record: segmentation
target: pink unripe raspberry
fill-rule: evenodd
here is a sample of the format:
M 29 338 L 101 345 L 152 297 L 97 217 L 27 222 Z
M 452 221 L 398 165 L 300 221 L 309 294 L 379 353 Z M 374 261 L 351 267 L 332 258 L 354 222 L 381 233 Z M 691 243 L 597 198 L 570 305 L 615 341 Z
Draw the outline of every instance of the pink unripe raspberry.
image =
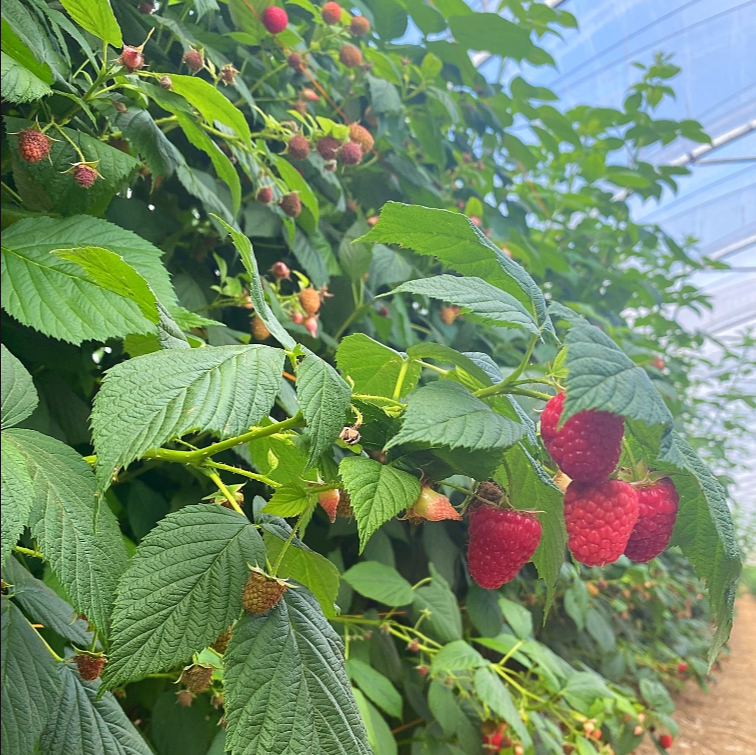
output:
M 121 54 L 118 59 L 118 62 L 126 68 L 130 72 L 140 69 L 144 66 L 145 62 L 141 48 L 126 45 L 123 49 Z
M 318 326 L 318 318 L 315 316 L 308 316 L 303 323 L 306 330 L 310 333 L 313 338 L 316 337 Z
M 74 179 L 79 186 L 84 189 L 89 189 L 95 182 L 99 175 L 99 174 L 95 168 L 85 163 L 79 163 L 74 166 L 72 173 Z
M 277 6 L 270 6 L 263 11 L 262 19 L 263 25 L 269 33 L 275 35 L 283 31 L 288 26 L 288 16 L 285 10 Z
M 461 520 L 461 516 L 457 510 L 452 506 L 448 498 L 435 490 L 429 486 L 423 486 L 419 496 L 407 513 L 408 520 L 416 519 L 427 521 L 439 521 L 447 519 L 456 520 Z
M 339 151 L 339 158 L 344 165 L 356 165 L 361 162 L 363 155 L 360 145 L 355 142 L 350 141 L 343 145 Z
M 323 491 L 318 495 L 318 502 L 326 512 L 332 524 L 336 521 L 337 511 L 340 499 L 340 493 L 338 489 L 331 489 L 333 490 Z
M 304 69 L 304 63 L 301 56 L 297 53 L 293 53 L 288 56 L 287 62 L 289 67 L 296 72 L 302 72 Z
M 353 45 L 349 44 L 344 44 L 339 51 L 339 59 L 341 63 L 347 67 L 352 68 L 360 66 L 363 61 L 363 57 L 361 51 Z
M 340 5 L 332 0 L 330 0 L 323 5 L 321 15 L 322 19 L 326 24 L 331 25 L 339 23 L 342 13 L 342 9 Z
M 302 324 L 304 320 L 304 315 L 298 311 L 294 311 L 291 315 L 291 321 L 297 324 Z
M 272 201 L 273 197 L 273 189 L 269 186 L 264 186 L 259 189 L 256 196 L 257 201 L 263 204 L 268 204 Z
M 282 261 L 277 261 L 271 266 L 270 271 L 274 276 L 278 280 L 284 279 L 289 280 L 290 278 L 290 270 L 288 266 Z

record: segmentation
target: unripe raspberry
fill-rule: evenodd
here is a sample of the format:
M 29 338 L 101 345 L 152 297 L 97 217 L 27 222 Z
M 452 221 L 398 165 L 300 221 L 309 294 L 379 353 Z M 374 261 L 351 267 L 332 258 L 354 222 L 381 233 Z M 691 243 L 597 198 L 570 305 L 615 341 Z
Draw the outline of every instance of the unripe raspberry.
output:
M 311 102 L 315 102 L 320 100 L 320 96 L 312 88 L 304 87 L 300 93 L 302 98 L 307 101 Z
M 318 502 L 320 505 L 326 512 L 331 522 L 334 523 L 336 519 L 338 507 L 340 499 L 340 492 L 338 489 L 319 492 L 318 498 Z
M 642 736 L 644 732 L 644 728 L 640 725 L 635 726 L 635 727 L 633 732 L 634 736 Z
M 176 701 L 179 706 L 184 707 L 191 707 L 194 699 L 194 695 L 188 690 L 184 689 L 176 693 Z
M 407 650 L 411 652 L 418 652 L 419 648 L 419 641 L 416 639 L 414 639 L 409 642 L 407 646 Z
M 439 316 L 443 323 L 447 325 L 451 325 L 456 320 L 459 315 L 460 307 L 456 306 L 445 306 L 440 309 Z
M 370 32 L 371 26 L 369 20 L 364 16 L 353 16 L 350 25 L 350 30 L 354 35 L 361 36 L 368 34 Z
M 369 152 L 373 149 L 374 143 L 373 137 L 369 131 L 358 123 L 354 123 L 350 125 L 349 134 L 350 141 L 357 143 L 361 148 L 363 153 Z
M 201 70 L 204 66 L 204 59 L 202 51 L 195 49 L 190 49 L 183 55 L 183 62 L 192 73 L 195 73 Z
M 323 159 L 327 161 L 336 159 L 338 151 L 341 146 L 341 142 L 333 136 L 324 136 L 317 142 L 316 149 Z
M 199 694 L 205 691 L 210 685 L 213 669 L 211 666 L 207 666 L 195 664 L 182 672 L 181 680 L 188 691 L 194 694 Z
M 138 8 L 139 12 L 144 15 L 150 15 L 155 12 L 156 7 L 152 1 L 153 0 L 144 0 L 138 4 Z
M 525 751 L 523 747 L 520 745 L 516 745 L 513 749 L 513 755 L 524 755 Z
M 361 51 L 356 47 L 350 44 L 344 44 L 339 51 L 339 59 L 341 63 L 347 67 L 352 68 L 360 66 L 363 61 L 363 57 Z
M 367 225 L 372 228 L 373 227 L 379 222 L 379 217 L 377 216 L 371 216 L 366 219 L 366 221 Z
M 254 614 L 261 614 L 276 606 L 288 586 L 286 581 L 271 577 L 258 568 L 253 568 L 245 585 L 242 597 L 242 606 L 247 613 Z
M 309 287 L 301 290 L 298 296 L 299 302 L 306 314 L 313 315 L 317 313 L 321 306 L 321 298 L 319 293 L 316 289 Z
M 317 333 L 318 327 L 318 320 L 317 316 L 311 316 L 306 318 L 303 324 L 305 328 L 310 334 L 314 339 Z
M 251 323 L 251 332 L 256 341 L 264 341 L 268 339 L 271 334 L 268 328 L 259 316 L 253 316 Z
M 81 679 L 85 681 L 93 681 L 98 679 L 107 661 L 105 655 L 94 655 L 86 653 L 76 654 L 75 660 Z
M 342 13 L 342 9 L 340 5 L 332 0 L 330 0 L 323 5 L 321 15 L 322 19 L 326 24 L 331 25 L 339 23 Z
M 226 652 L 232 636 L 232 629 L 230 626 L 226 631 L 220 634 L 210 647 L 221 656 Z
M 477 227 L 481 227 L 482 226 L 482 222 L 480 217 L 474 216 L 470 216 L 469 218 L 472 223 Z
M 279 205 L 282 211 L 288 216 L 294 218 L 298 217 L 300 215 L 302 208 L 302 204 L 298 192 L 292 192 L 283 196 L 279 201 Z
M 291 321 L 297 324 L 302 324 L 304 320 L 304 315 L 298 311 L 294 311 L 291 315 Z
M 407 512 L 407 517 L 410 521 L 417 520 L 418 523 L 426 521 L 439 521 L 448 519 L 455 520 L 461 520 L 462 518 L 458 511 L 452 506 L 448 498 L 435 490 L 429 486 L 423 486 L 419 496 Z
M 288 266 L 282 261 L 277 261 L 271 266 L 270 271 L 276 279 L 280 280 L 283 279 L 290 280 L 290 270 Z
M 239 72 L 232 64 L 227 64 L 221 68 L 220 75 L 222 82 L 226 85 L 235 84 L 235 80 L 236 76 Z
M 130 72 L 140 69 L 144 66 L 145 62 L 141 47 L 123 46 L 122 52 L 117 61 L 126 68 Z
M 341 492 L 339 504 L 337 508 L 337 516 L 344 518 L 352 518 L 354 514 L 353 507 L 352 509 L 350 496 L 346 490 L 342 490 Z
M 668 734 L 664 734 L 659 737 L 659 745 L 664 749 L 668 749 L 672 747 L 673 741 L 673 737 Z
M 284 9 L 276 6 L 270 6 L 263 11 L 262 19 L 263 25 L 269 33 L 274 35 L 283 31 L 288 26 L 288 15 Z
M 625 549 L 625 555 L 635 562 L 646 563 L 662 553 L 669 543 L 673 532 L 678 510 L 679 496 L 674 485 L 670 479 L 666 478 L 650 486 L 636 487 L 639 508 L 638 519 Z
M 288 66 L 294 71 L 300 73 L 304 71 L 304 63 L 301 56 L 297 53 L 293 53 L 288 56 L 287 62 Z
M 343 165 L 356 165 L 361 162 L 363 155 L 362 150 L 359 144 L 350 141 L 343 145 L 339 151 L 339 158 Z
M 427 677 L 430 671 L 430 670 L 429 666 L 421 665 L 415 668 L 418 674 L 422 677 Z
M 173 83 L 171 77 L 167 75 L 162 75 L 159 81 L 160 86 L 164 89 L 169 90 L 173 88 Z
M 476 492 L 477 504 L 481 503 L 480 499 L 487 501 L 497 507 L 498 507 L 503 497 L 503 492 L 501 487 L 494 482 L 486 480 L 479 483 Z
M 73 166 L 72 174 L 74 179 L 79 186 L 84 189 L 88 189 L 92 187 L 99 175 L 98 171 L 91 165 L 86 163 L 78 163 Z
M 294 160 L 303 160 L 307 158 L 310 152 L 310 145 L 308 140 L 302 135 L 295 135 L 288 141 L 288 152 Z
M 264 186 L 259 189 L 256 196 L 257 201 L 263 204 L 268 204 L 272 201 L 273 197 L 273 189 L 269 186 Z
M 18 132 L 17 137 L 18 152 L 22 159 L 29 163 L 38 163 L 49 155 L 52 141 L 48 136 L 36 128 L 29 128 Z

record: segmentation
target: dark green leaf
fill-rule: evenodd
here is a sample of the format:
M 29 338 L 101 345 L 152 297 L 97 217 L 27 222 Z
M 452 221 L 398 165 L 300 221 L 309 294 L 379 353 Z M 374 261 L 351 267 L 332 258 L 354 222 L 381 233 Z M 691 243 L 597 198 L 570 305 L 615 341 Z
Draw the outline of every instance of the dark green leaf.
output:
M 34 410 L 38 403 L 38 396 L 31 377 L 18 359 L 4 345 L 0 345 L 1 386 L 0 413 L 0 422 L 3 429 L 13 426 L 27 418 Z
M 494 13 L 477 13 L 468 15 L 452 17 L 449 21 L 449 25 L 456 41 L 469 50 L 487 51 L 495 55 L 521 60 L 529 54 L 533 48 L 528 30 L 513 23 Z
M 349 676 L 362 690 L 364 694 L 378 706 L 391 716 L 401 719 L 403 706 L 402 697 L 390 681 L 382 674 L 363 661 L 355 658 L 347 661 L 347 672 Z

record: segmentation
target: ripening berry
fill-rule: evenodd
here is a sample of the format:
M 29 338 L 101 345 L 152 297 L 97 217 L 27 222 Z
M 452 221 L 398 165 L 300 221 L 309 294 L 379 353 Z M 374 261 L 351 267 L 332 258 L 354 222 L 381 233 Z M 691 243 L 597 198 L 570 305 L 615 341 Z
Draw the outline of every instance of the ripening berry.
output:
M 371 26 L 369 20 L 364 16 L 353 16 L 350 25 L 350 30 L 354 35 L 361 36 L 368 34 L 370 32 Z
M 333 136 L 324 136 L 317 142 L 316 149 L 323 159 L 327 161 L 336 159 L 338 151 L 341 146 L 341 142 Z
M 360 66 L 363 61 L 363 57 L 361 51 L 353 45 L 349 44 L 344 44 L 339 51 L 339 59 L 341 63 L 347 67 L 352 68 Z
M 279 201 L 279 205 L 282 211 L 288 216 L 294 218 L 298 217 L 300 215 L 302 208 L 302 204 L 298 192 L 292 192 L 284 195 Z
M 205 691 L 210 685 L 213 669 L 211 666 L 207 666 L 196 664 L 184 670 L 181 676 L 181 680 L 188 691 L 194 694 L 199 694 Z
M 272 187 L 268 186 L 264 186 L 259 189 L 256 196 L 257 201 L 263 204 L 268 204 L 272 201 L 273 197 L 273 191 Z
M 422 677 L 427 677 L 430 671 L 430 670 L 429 666 L 421 665 L 415 668 L 418 674 Z
M 270 271 L 274 277 L 278 280 L 284 279 L 289 280 L 290 278 L 290 270 L 288 266 L 282 261 L 277 261 L 271 266 Z
M 52 141 L 48 136 L 36 128 L 29 128 L 18 132 L 17 137 L 18 152 L 22 159 L 29 163 L 38 163 L 49 155 Z
M 229 627 L 225 632 L 221 633 L 211 645 L 211 648 L 220 655 L 222 655 L 226 652 L 232 636 L 232 627 Z
M 306 318 L 303 324 L 305 328 L 310 334 L 313 338 L 316 337 L 317 332 L 318 328 L 318 320 L 317 316 L 311 316 Z
M 304 320 L 304 315 L 298 311 L 294 311 L 291 315 L 290 319 L 293 323 L 298 324 L 302 324 Z
M 302 98 L 307 101 L 311 102 L 315 102 L 320 100 L 320 96 L 312 88 L 304 87 L 300 93 Z
M 445 306 L 440 309 L 439 316 L 442 322 L 447 325 L 451 325 L 456 320 L 459 315 L 460 307 L 456 306 Z
M 204 66 L 204 59 L 202 51 L 195 49 L 190 49 L 183 55 L 183 62 L 192 73 L 195 73 L 201 70 Z
M 319 293 L 316 289 L 309 287 L 301 290 L 298 296 L 299 302 L 306 314 L 313 315 L 317 313 L 321 306 L 321 298 Z
M 664 749 L 668 749 L 672 747 L 673 741 L 673 737 L 668 734 L 664 734 L 659 737 L 659 745 Z
M 256 341 L 266 341 L 271 335 L 270 331 L 263 321 L 259 316 L 253 316 L 251 323 L 251 332 Z
M 86 653 L 76 654 L 75 660 L 81 679 L 85 681 L 93 681 L 98 679 L 107 661 L 105 655 L 93 655 Z
M 369 152 L 373 149 L 374 143 L 373 137 L 369 131 L 358 123 L 354 123 L 350 125 L 349 132 L 349 137 L 351 141 L 357 143 L 361 148 L 363 153 Z
M 307 158 L 310 152 L 310 145 L 308 140 L 303 135 L 295 135 L 288 141 L 288 153 L 294 160 L 303 160 Z
M 294 71 L 300 73 L 304 71 L 304 63 L 302 58 L 298 53 L 293 53 L 288 56 L 287 63 L 290 68 Z
M 407 512 L 407 517 L 410 521 L 415 520 L 424 521 L 461 520 L 462 518 L 458 511 L 452 506 L 448 498 L 427 485 L 421 488 L 421 493 Z
M 152 0 L 144 0 L 138 4 L 138 8 L 139 12 L 144 15 L 150 15 L 155 12 L 156 7 Z
M 331 489 L 333 490 L 323 491 L 318 494 L 318 502 L 320 505 L 326 512 L 331 522 L 334 523 L 336 519 L 338 507 L 340 499 L 340 491 L 337 489 Z
M 162 75 L 159 81 L 160 86 L 164 89 L 168 90 L 172 89 L 173 85 L 172 79 L 167 75 Z
M 644 728 L 640 725 L 636 725 L 633 732 L 634 736 L 642 736 L 644 732 Z
M 522 746 L 518 744 L 513 749 L 513 755 L 524 755 L 525 751 L 523 747 Z
M 74 179 L 79 186 L 84 189 L 90 189 L 98 177 L 100 177 L 98 172 L 92 165 L 85 163 L 78 163 L 73 166 L 72 174 Z
M 350 141 L 343 145 L 339 151 L 339 158 L 343 165 L 356 165 L 361 162 L 363 155 L 360 145 L 355 142 Z
M 194 695 L 188 690 L 184 689 L 176 693 L 176 701 L 179 706 L 184 707 L 191 707 L 194 699 Z
M 222 82 L 226 85 L 235 84 L 235 80 L 236 76 L 239 72 L 232 64 L 227 64 L 221 68 L 220 75 Z
M 263 11 L 262 19 L 263 25 L 269 33 L 274 35 L 283 31 L 288 26 L 288 15 L 284 9 L 276 6 L 270 6 Z
M 332 0 L 330 0 L 323 5 L 321 17 L 324 22 L 329 25 L 333 25 L 339 23 L 342 13 L 342 9 L 340 5 Z
M 477 227 L 481 227 L 482 226 L 482 222 L 480 217 L 474 216 L 470 216 L 469 218 L 472 223 Z
M 242 605 L 246 612 L 252 614 L 261 614 L 276 606 L 288 586 L 286 581 L 271 577 L 258 568 L 253 568 L 243 590 Z
M 122 52 L 117 61 L 126 68 L 130 72 L 140 69 L 144 66 L 145 62 L 141 47 L 135 47 L 126 45 L 123 48 Z

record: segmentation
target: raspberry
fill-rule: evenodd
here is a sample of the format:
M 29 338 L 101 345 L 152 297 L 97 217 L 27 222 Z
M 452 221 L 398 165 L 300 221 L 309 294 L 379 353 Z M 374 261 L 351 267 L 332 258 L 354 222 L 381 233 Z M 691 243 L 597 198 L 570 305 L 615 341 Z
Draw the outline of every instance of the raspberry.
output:
M 176 703 L 182 707 L 191 707 L 193 702 L 194 696 L 190 691 L 184 689 L 176 693 Z
M 284 9 L 276 6 L 270 6 L 263 11 L 262 19 L 263 25 L 270 34 L 277 34 L 283 31 L 288 26 L 288 15 Z
M 498 753 L 502 749 L 501 744 L 506 728 L 506 724 L 502 725 L 495 721 L 488 720 L 483 722 L 481 727 L 483 736 L 483 749 L 486 753 L 490 752 Z
M 145 0 L 139 4 L 138 7 L 139 12 L 144 15 L 151 15 L 156 10 L 156 6 L 154 4 L 151 0 Z
M 235 80 L 236 76 L 239 72 L 232 64 L 227 64 L 221 68 L 220 77 L 224 85 L 235 84 Z
M 318 495 L 318 502 L 326 512 L 331 522 L 334 523 L 336 519 L 340 497 L 340 491 L 334 488 L 333 490 L 323 491 Z
M 84 189 L 89 189 L 100 175 L 92 165 L 85 163 L 78 163 L 73 166 L 72 175 L 77 184 Z
M 298 192 L 292 192 L 285 195 L 279 200 L 279 205 L 282 211 L 289 217 L 296 218 L 301 213 L 302 205 Z
M 352 68 L 360 66 L 363 61 L 362 52 L 356 47 L 349 44 L 344 44 L 339 51 L 339 59 L 341 63 L 347 67 Z
M 361 36 L 368 34 L 370 32 L 371 26 L 369 20 L 364 16 L 353 16 L 350 25 L 350 30 L 354 35 Z
M 245 611 L 251 614 L 261 614 L 269 610 L 277 604 L 288 586 L 286 581 L 271 577 L 258 568 L 253 568 L 243 590 L 242 599 L 242 604 Z
M 668 734 L 664 734 L 659 737 L 659 745 L 664 749 L 668 749 L 672 747 L 673 741 L 673 737 Z
M 350 446 L 358 444 L 361 439 L 361 435 L 358 429 L 354 426 L 348 426 L 343 428 L 339 436 L 339 439 Z
M 460 311 L 460 307 L 456 306 L 446 306 L 441 308 L 439 315 L 443 323 L 447 325 L 451 325 L 456 320 L 458 316 Z
M 305 319 L 304 324 L 305 329 L 310 333 L 313 338 L 316 337 L 318 326 L 318 317 L 313 315 Z
M 636 487 L 638 502 L 638 519 L 625 549 L 625 555 L 635 562 L 644 563 L 650 561 L 664 551 L 671 538 L 677 516 L 679 496 L 674 485 L 670 479 L 666 478 L 649 487 Z
M 232 636 L 232 629 L 230 626 L 226 631 L 220 634 L 210 647 L 218 653 L 218 654 L 223 655 L 228 647 Z
M 192 73 L 195 73 L 201 70 L 204 66 L 204 59 L 203 54 L 200 50 L 190 49 L 183 55 L 183 62 Z
M 318 152 L 325 161 L 332 160 L 336 158 L 338 151 L 341 146 L 341 142 L 333 136 L 324 136 L 317 143 L 316 148 Z
M 49 155 L 52 141 L 46 134 L 35 128 L 29 128 L 18 132 L 17 137 L 18 152 L 23 160 L 29 163 L 38 163 Z
M 307 139 L 301 135 L 295 135 L 288 141 L 288 152 L 291 157 L 296 160 L 303 160 L 307 158 L 310 152 L 310 145 Z
M 541 524 L 534 515 L 510 509 L 501 509 L 485 504 L 476 509 L 470 514 L 468 560 L 471 577 L 482 587 L 488 589 L 497 589 L 514 578 L 525 563 L 530 560 L 538 545 L 541 535 Z
M 338 517 L 349 518 L 353 517 L 354 512 L 351 504 L 351 500 L 348 492 L 344 490 L 345 491 L 341 491 L 340 498 L 336 513 Z
M 304 101 L 298 100 L 291 105 L 292 109 L 301 115 L 305 115 L 307 112 L 307 105 Z
M 600 483 L 571 482 L 566 491 L 564 502 L 564 514 L 570 549 L 577 560 L 588 566 L 601 566 L 615 561 L 622 555 L 638 517 L 638 500 L 636 490 L 627 483 L 617 480 L 610 480 Z
M 276 279 L 280 280 L 283 279 L 290 280 L 290 270 L 286 264 L 282 261 L 278 261 L 271 266 L 270 271 Z
M 371 151 L 374 145 L 374 139 L 370 132 L 360 124 L 354 123 L 350 125 L 349 132 L 349 137 L 351 141 L 357 143 L 361 148 L 364 154 Z
M 301 95 L 304 100 L 312 102 L 320 101 L 320 96 L 311 88 L 306 87 L 301 90 Z
M 379 222 L 379 217 L 377 216 L 371 216 L 367 218 L 366 222 L 368 226 L 372 228 L 373 227 Z
M 253 316 L 251 323 L 251 332 L 256 341 L 263 341 L 269 338 L 271 334 L 270 331 L 263 321 L 259 316 Z
M 314 315 L 319 311 L 321 304 L 321 300 L 319 292 L 315 289 L 311 287 L 300 290 L 299 297 L 299 302 L 305 312 L 309 315 Z
M 572 479 L 582 482 L 595 482 L 606 479 L 614 470 L 620 457 L 622 439 L 624 431 L 624 421 L 622 417 L 608 412 L 593 410 L 580 411 L 565 422 L 561 429 L 557 429 L 565 401 L 565 394 L 561 392 L 549 400 L 541 416 L 541 437 L 549 453 L 562 471 Z
M 122 52 L 117 61 L 126 68 L 130 72 L 143 68 L 145 62 L 141 47 L 135 47 L 126 45 L 123 48 Z
M 343 145 L 339 151 L 339 158 L 343 165 L 356 165 L 361 162 L 363 155 L 360 145 L 355 142 L 350 141 Z
M 168 75 L 164 75 L 160 77 L 159 83 L 162 88 L 167 90 L 172 89 L 173 85 L 172 79 Z
M 330 0 L 324 4 L 321 14 L 322 19 L 326 24 L 331 25 L 339 23 L 342 13 L 342 9 L 340 5 L 332 0 Z
M 213 669 L 211 666 L 199 665 L 195 664 L 184 670 L 181 676 L 181 680 L 188 691 L 194 694 L 199 694 L 205 691 L 210 685 Z
M 301 56 L 297 53 L 293 53 L 288 57 L 287 62 L 288 66 L 293 70 L 300 73 L 304 71 L 304 63 Z
M 448 519 L 455 520 L 461 520 L 461 516 L 451 504 L 448 498 L 432 488 L 428 486 L 423 486 L 419 496 L 407 513 L 407 517 L 410 521 L 417 520 L 417 524 L 426 521 L 439 521 Z
M 85 681 L 93 681 L 98 679 L 107 661 L 105 655 L 92 655 L 83 653 L 76 655 L 75 660 L 81 679 Z
M 683 674 L 687 673 L 688 669 L 688 665 L 684 662 L 680 662 L 677 667 L 677 669 L 678 673 Z
M 298 324 L 302 324 L 304 320 L 304 317 L 302 313 L 298 311 L 294 311 L 291 315 L 290 319 L 293 323 Z
M 260 188 L 257 193 L 256 197 L 257 201 L 263 204 L 268 204 L 272 201 L 273 197 L 273 191 L 271 187 L 267 186 Z

